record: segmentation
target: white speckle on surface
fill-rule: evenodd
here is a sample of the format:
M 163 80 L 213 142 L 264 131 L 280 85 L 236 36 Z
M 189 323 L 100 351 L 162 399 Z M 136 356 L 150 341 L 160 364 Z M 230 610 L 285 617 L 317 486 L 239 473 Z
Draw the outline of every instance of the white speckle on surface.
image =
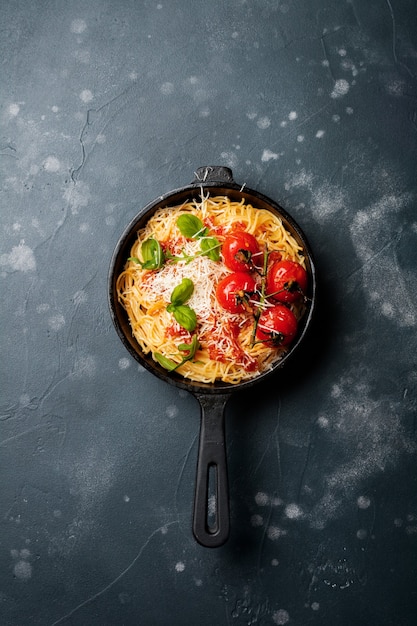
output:
M 12 271 L 20 271 L 25 272 L 34 271 L 36 268 L 36 262 L 33 250 L 26 245 L 22 239 L 18 246 L 14 246 L 9 254 L 5 253 L 0 256 L 0 266 L 4 266 Z
M 296 111 L 291 111 L 288 116 L 288 119 L 292 121 L 296 120 L 298 117 L 298 115 Z
M 14 565 L 13 572 L 15 577 L 21 580 L 27 580 L 31 578 L 32 574 L 32 567 L 29 562 L 24 560 L 20 560 Z
M 331 390 L 331 397 L 335 398 L 339 398 L 341 396 L 342 390 L 339 384 L 333 384 Z
M 128 495 L 124 495 L 123 498 L 124 502 L 126 503 L 130 502 L 130 497 Z
M 57 314 L 52 316 L 48 319 L 48 325 L 51 330 L 57 332 L 62 329 L 65 325 L 65 319 L 63 315 L 61 314 Z
M 104 144 L 106 141 L 106 135 L 105 135 L 102 133 L 101 133 L 97 135 L 96 139 L 96 143 L 100 144 Z
M 279 626 L 283 626 L 289 622 L 290 618 L 288 611 L 287 611 L 283 609 L 279 609 L 273 613 L 272 618 L 273 622 Z
M 28 407 L 30 404 L 30 396 L 27 394 L 21 394 L 21 396 L 19 398 L 19 402 L 22 407 Z
M 352 115 L 354 111 L 352 107 L 346 107 L 346 112 L 348 115 Z
M 262 526 L 264 521 L 262 516 L 257 514 L 256 514 L 251 517 L 251 525 L 254 527 L 258 527 Z
M 369 295 L 374 307 L 379 307 L 381 314 L 393 321 L 400 327 L 411 327 L 417 324 L 417 314 L 413 299 L 413 295 L 417 288 L 417 284 L 414 277 L 410 277 L 407 283 L 396 258 L 395 244 L 396 240 L 393 231 L 387 231 L 387 224 L 393 221 L 395 214 L 399 214 L 412 200 L 410 194 L 401 194 L 397 195 L 390 193 L 381 196 L 375 203 L 354 214 L 350 229 L 352 242 L 358 257 L 362 263 L 362 274 L 365 291 Z M 372 262 L 375 257 L 378 262 Z M 371 223 L 373 228 L 368 228 Z
M 246 114 L 249 120 L 253 120 L 257 117 L 257 113 L 253 112 L 250 112 Z
M 79 18 L 77 19 L 72 20 L 71 25 L 71 32 L 76 34 L 80 34 L 84 32 L 86 30 L 87 26 L 87 25 L 84 19 Z
M 336 123 L 340 122 L 340 115 L 336 114 L 335 114 L 333 115 L 332 116 L 332 121 Z
M 259 118 L 256 123 L 259 129 L 266 129 L 270 127 L 271 123 L 271 121 L 268 117 L 264 116 L 264 117 Z
M 268 149 L 264 149 L 261 157 L 261 161 L 263 162 L 267 162 L 271 160 L 275 160 L 279 158 L 279 154 L 275 153 Z
M 369 499 L 367 495 L 355 496 L 360 485 L 366 480 L 382 473 L 393 467 L 403 454 L 415 454 L 417 449 L 416 443 L 407 434 L 401 424 L 399 414 L 399 406 L 388 398 L 376 399 L 372 397 L 370 389 L 363 385 L 363 381 L 367 379 L 367 373 L 362 367 L 358 373 L 353 365 L 348 375 L 344 375 L 337 383 L 341 391 L 340 396 L 336 398 L 328 397 L 327 413 L 331 418 L 333 427 L 325 432 L 331 446 L 337 446 L 341 459 L 331 472 L 327 473 L 323 478 L 323 492 L 320 499 L 309 513 L 311 527 L 322 530 L 329 521 L 335 519 L 347 510 L 353 497 L 360 508 L 367 508 Z
M 313 602 L 311 605 L 311 609 L 314 611 L 315 611 L 319 610 L 320 606 L 321 605 L 317 602 Z
M 330 182 L 316 179 L 312 173 L 303 169 L 295 174 L 291 175 L 285 185 L 285 189 L 289 190 L 293 188 L 307 188 L 311 193 L 311 200 L 310 207 L 315 218 L 320 224 L 333 217 L 335 213 L 341 212 L 345 207 L 345 198 L 343 189 Z
M 225 165 L 233 169 L 234 168 L 238 165 L 238 160 L 237 155 L 233 152 L 229 151 L 222 152 L 220 156 L 223 160 Z
M 52 112 L 55 113 L 59 112 L 59 107 L 55 105 L 54 104 L 51 108 Z
M 86 49 L 78 49 L 74 52 L 74 56 L 76 60 L 80 62 L 85 64 L 89 64 L 90 62 L 90 51 Z
M 170 419 L 174 418 L 179 414 L 179 410 L 177 406 L 175 405 L 168 405 L 166 409 L 166 414 Z
M 302 142 L 303 142 L 305 138 L 304 135 L 298 135 L 297 138 L 297 142 L 301 143 Z
M 47 303 L 41 303 L 43 304 L 39 304 L 36 308 L 37 313 L 42 314 L 48 312 L 50 309 L 50 305 Z
M 161 86 L 160 88 L 160 92 L 164 95 L 170 95 L 174 93 L 174 84 L 170 82 L 164 82 Z
M 180 561 L 176 563 L 175 568 L 176 572 L 183 572 L 185 570 L 185 566 L 184 562 Z
M 81 289 L 74 293 L 72 300 L 75 306 L 78 306 L 87 302 L 88 300 L 88 296 L 85 290 Z
M 275 558 L 274 557 L 271 561 L 271 565 L 274 567 L 278 566 L 279 564 L 279 560 Z
M 75 379 L 92 378 L 95 376 L 97 369 L 96 357 L 86 354 L 88 355 L 81 355 L 76 358 L 71 376 Z
M 346 49 L 342 48 L 338 50 L 338 52 L 339 56 L 344 57 L 345 57 L 347 53 Z
M 90 192 L 88 184 L 81 180 L 78 180 L 76 184 L 72 184 L 65 188 L 63 195 L 63 199 L 67 202 L 73 215 L 78 214 L 80 208 L 86 207 L 88 205 L 90 198 Z
M 359 498 L 358 496 L 357 502 L 358 508 L 362 509 L 366 509 L 370 507 L 371 502 L 370 498 L 366 496 L 360 496 Z
M 255 501 L 258 506 L 265 506 L 269 504 L 270 500 L 269 496 L 263 492 L 257 492 L 255 496 Z
M 125 370 L 129 368 L 131 364 L 130 359 L 126 357 L 124 357 L 119 359 L 118 366 L 120 370 Z
M 286 535 L 287 533 L 286 531 L 276 526 L 269 526 L 267 530 L 267 536 L 270 540 L 274 541 Z
M 301 509 L 297 504 L 293 503 L 286 506 L 284 512 L 286 516 L 290 519 L 294 519 L 292 520 L 299 519 L 303 514 Z
M 360 540 L 365 540 L 368 534 L 366 529 L 359 529 L 356 534 L 356 537 Z
M 324 130 L 318 130 L 316 133 L 315 137 L 318 138 L 322 138 L 324 136 L 325 132 Z
M 19 114 L 20 110 L 20 105 L 17 103 L 11 103 L 8 108 L 8 110 L 10 117 L 15 117 Z
M 60 166 L 60 161 L 54 156 L 48 156 L 43 163 L 43 168 L 48 172 L 54 173 L 59 171 L 61 164 Z
M 385 86 L 385 88 L 388 94 L 395 97 L 401 97 L 404 95 L 405 91 L 406 85 L 405 81 L 396 79 L 389 81 Z
M 350 87 L 348 81 L 344 79 L 337 79 L 335 82 L 333 89 L 330 95 L 334 99 L 342 97 L 348 93 Z
M 84 103 L 88 103 L 92 101 L 94 96 L 93 95 L 92 91 L 88 89 L 85 89 L 80 92 L 79 97 Z

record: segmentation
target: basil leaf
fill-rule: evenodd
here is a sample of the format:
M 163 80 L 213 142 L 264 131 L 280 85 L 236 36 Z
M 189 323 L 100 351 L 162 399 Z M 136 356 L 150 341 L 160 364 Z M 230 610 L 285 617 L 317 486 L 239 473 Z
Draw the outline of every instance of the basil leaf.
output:
M 172 312 L 174 317 L 178 324 L 190 332 L 194 331 L 197 325 L 197 317 L 195 311 L 186 305 L 180 305 L 176 306 Z
M 142 243 L 141 250 L 142 257 L 143 259 L 142 268 L 151 270 L 158 269 L 163 266 L 164 260 L 164 254 L 161 246 L 159 242 L 153 238 L 149 238 Z
M 196 238 L 204 236 L 206 234 L 207 230 L 201 220 L 196 216 L 192 214 L 182 214 L 177 221 L 177 225 L 182 235 L 188 238 Z
M 220 244 L 218 240 L 214 237 L 206 237 L 203 239 L 201 239 L 200 247 L 203 255 L 208 256 L 211 260 L 216 261 L 220 260 Z
M 172 292 L 170 300 L 172 305 L 175 307 L 182 305 L 190 298 L 194 290 L 194 284 L 192 280 L 188 278 L 183 278 L 181 283 L 175 287 Z
M 159 353 L 154 353 L 154 356 L 161 366 L 170 371 L 172 371 L 181 365 L 174 362 L 174 361 L 166 357 Z

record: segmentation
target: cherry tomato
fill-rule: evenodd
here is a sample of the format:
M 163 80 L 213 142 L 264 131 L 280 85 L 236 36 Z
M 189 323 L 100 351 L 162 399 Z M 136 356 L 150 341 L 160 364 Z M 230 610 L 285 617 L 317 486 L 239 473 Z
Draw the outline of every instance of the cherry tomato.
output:
M 216 289 L 216 296 L 219 303 L 223 308 L 232 313 L 243 313 L 249 309 L 248 303 L 249 299 L 256 289 L 256 283 L 254 279 L 250 274 L 242 272 L 235 272 L 228 275 L 219 282 Z
M 297 319 L 291 310 L 282 304 L 279 304 L 267 309 L 260 315 L 256 331 L 256 338 L 261 341 L 276 347 L 285 346 L 291 343 L 295 336 L 297 331 Z
M 258 242 L 254 236 L 244 231 L 236 231 L 226 236 L 222 246 L 222 254 L 225 265 L 230 269 L 237 272 L 241 271 L 246 272 L 252 271 L 254 266 L 262 266 L 262 253 L 260 253 Z
M 298 263 L 290 260 L 284 260 L 273 263 L 268 272 L 266 282 L 266 288 L 267 296 L 273 300 L 279 302 L 291 303 L 296 301 L 301 298 L 306 290 L 308 282 L 308 278 L 306 270 Z

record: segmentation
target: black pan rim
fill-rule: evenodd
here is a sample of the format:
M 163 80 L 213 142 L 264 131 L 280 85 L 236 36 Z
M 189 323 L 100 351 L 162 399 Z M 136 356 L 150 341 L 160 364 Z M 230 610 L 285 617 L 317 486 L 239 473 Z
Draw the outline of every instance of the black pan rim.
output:
M 195 395 L 216 394 L 229 394 L 237 390 L 249 388 L 273 374 L 284 366 L 287 361 L 291 359 L 308 331 L 315 311 L 316 299 L 316 274 L 314 258 L 311 248 L 306 236 L 301 228 L 291 215 L 281 206 L 271 198 L 258 191 L 245 186 L 240 186 L 234 182 L 204 181 L 198 180 L 188 185 L 174 189 L 157 197 L 140 209 L 127 225 L 118 240 L 111 258 L 108 274 L 108 301 L 111 317 L 117 333 L 124 346 L 135 360 L 147 370 L 166 382 L 179 388 L 189 391 Z M 128 337 L 119 318 L 119 314 L 123 315 L 124 309 L 118 304 L 115 292 L 115 281 L 120 270 L 122 252 L 126 250 L 129 241 L 135 237 L 141 223 L 147 220 L 160 208 L 171 205 L 176 207 L 176 198 L 190 193 L 193 198 L 200 196 L 203 191 L 209 191 L 211 195 L 227 195 L 227 191 L 237 194 L 255 206 L 257 201 L 265 205 L 264 207 L 279 215 L 297 235 L 303 247 L 308 262 L 311 281 L 309 288 L 310 305 L 307 312 L 302 321 L 302 329 L 286 354 L 268 370 L 250 379 L 235 384 L 218 381 L 211 383 L 203 383 L 187 379 L 176 373 L 171 373 L 164 369 L 150 357 L 143 354 L 139 347 L 134 347 L 134 338 Z M 129 327 L 125 313 L 125 326 Z

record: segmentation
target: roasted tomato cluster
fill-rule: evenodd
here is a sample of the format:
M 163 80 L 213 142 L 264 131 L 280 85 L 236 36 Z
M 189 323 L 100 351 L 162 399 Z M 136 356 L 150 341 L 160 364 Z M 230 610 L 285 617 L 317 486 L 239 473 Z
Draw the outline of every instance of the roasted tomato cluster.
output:
M 255 237 L 241 229 L 225 236 L 221 250 L 222 258 L 225 266 L 232 271 L 217 284 L 216 295 L 219 304 L 226 310 L 235 314 L 247 312 L 253 316 L 256 340 L 271 346 L 288 346 L 296 336 L 298 323 L 293 309 L 304 301 L 308 283 L 307 271 L 297 262 L 283 258 L 279 251 L 268 252 L 261 249 Z

